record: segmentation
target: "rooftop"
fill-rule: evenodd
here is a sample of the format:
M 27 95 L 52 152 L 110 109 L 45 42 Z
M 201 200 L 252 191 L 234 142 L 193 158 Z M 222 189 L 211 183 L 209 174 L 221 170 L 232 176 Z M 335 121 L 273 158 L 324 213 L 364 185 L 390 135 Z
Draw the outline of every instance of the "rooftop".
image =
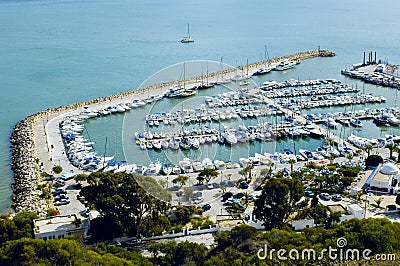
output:
M 397 166 L 393 163 L 390 162 L 385 164 L 381 167 L 380 172 L 381 173 L 387 175 L 394 175 L 398 174 L 399 170 Z
M 76 215 L 68 215 L 66 216 L 57 216 L 49 218 L 38 219 L 34 220 L 34 233 L 37 234 L 41 234 L 49 232 L 74 230 L 79 227 L 80 223 L 79 219 L 77 219 Z M 78 226 L 77 222 L 79 222 Z
M 338 212 L 342 214 L 348 214 L 348 212 L 343 206 L 339 204 L 334 204 L 336 205 L 328 205 L 327 207 L 328 209 L 331 213 Z
M 391 175 L 384 174 L 380 172 L 377 172 L 375 176 L 374 175 L 373 180 L 380 181 L 382 181 L 389 182 L 389 181 L 391 177 Z
M 353 211 L 363 211 L 364 209 L 360 206 L 357 204 L 350 204 L 346 207 L 350 210 Z

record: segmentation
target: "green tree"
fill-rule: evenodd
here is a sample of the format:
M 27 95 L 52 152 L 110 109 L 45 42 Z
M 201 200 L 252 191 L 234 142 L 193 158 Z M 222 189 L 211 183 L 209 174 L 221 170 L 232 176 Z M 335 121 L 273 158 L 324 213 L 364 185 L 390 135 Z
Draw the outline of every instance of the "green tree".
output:
M 318 193 L 314 193 L 313 196 L 313 197 L 310 204 L 311 208 L 318 205 L 319 201 L 317 194 Z
M 365 162 L 365 165 L 368 167 L 375 167 L 379 165 L 379 164 L 383 162 L 383 158 L 379 155 L 371 155 L 368 157 L 367 158 Z
M 158 192 L 153 194 L 158 196 L 163 194 L 163 190 L 155 181 L 150 184 L 155 187 L 143 189 L 143 187 L 150 186 L 146 183 L 140 183 L 136 180 L 141 180 L 141 177 L 126 173 L 92 173 L 88 178 L 89 185 L 83 188 L 80 193 L 94 209 L 98 210 L 102 216 L 106 225 L 113 226 L 114 230 L 109 230 L 106 226 L 103 231 L 121 232 L 128 235 L 132 235 L 136 236 L 145 216 L 148 215 L 156 215 L 161 213 L 165 213 L 168 208 L 168 203 L 160 200 L 148 193 L 151 189 Z M 151 178 L 145 177 L 146 180 Z
M 379 198 L 375 200 L 375 201 L 378 207 L 379 209 L 380 207 L 380 206 L 384 198 L 382 197 Z
M 177 184 L 179 184 L 181 187 L 184 186 L 189 179 L 189 176 L 185 175 L 178 175 L 178 177 L 172 180 L 172 183 Z
M 287 162 L 290 164 L 291 168 L 291 174 L 293 171 L 293 166 L 296 162 L 296 160 L 295 159 L 291 159 Z
M 370 155 L 371 150 L 372 152 L 373 147 L 369 142 L 365 147 L 365 151 L 367 152 L 367 159 Z
M 251 180 L 251 172 L 254 167 L 254 166 L 250 164 L 246 166 L 238 172 L 238 173 L 244 177 L 246 181 Z
M 346 157 L 349 161 L 350 163 L 352 159 L 353 159 L 354 155 L 350 153 L 349 154 L 348 153 Z
M 328 225 L 329 227 L 333 227 L 333 225 L 340 222 L 340 219 L 342 215 L 340 212 L 334 212 L 330 213 L 330 214 L 328 218 Z
M 253 215 L 264 222 L 265 228 L 267 230 L 274 228 L 281 228 L 287 220 L 290 215 L 296 210 L 296 205 L 302 197 L 304 192 L 304 186 L 302 182 L 296 179 L 287 178 L 283 179 L 272 178 L 266 182 L 261 195 L 259 199 L 256 200 Z
M 219 173 L 216 169 L 209 168 L 205 168 L 199 173 L 196 179 L 198 180 L 199 184 L 203 184 L 204 180 L 208 183 L 212 178 L 218 177 Z
M 36 214 L 32 212 L 20 212 L 15 215 L 12 219 L 9 217 L 4 216 L 0 218 L 0 245 L 8 241 L 23 238 L 33 238 L 33 220 L 39 218 Z
M 389 149 L 389 158 L 392 159 L 393 153 L 393 152 L 396 148 L 396 145 L 393 143 L 387 143 L 385 147 Z
M 63 170 L 64 169 L 60 166 L 54 166 L 52 169 L 52 171 L 56 174 L 60 174 Z
M 310 211 L 310 216 L 315 220 L 313 221 L 317 224 L 321 224 L 325 222 L 327 220 L 328 216 L 327 211 L 329 210 L 325 206 L 321 204 L 317 204 L 316 206 L 312 207 Z
M 396 204 L 400 205 L 400 194 L 397 194 L 396 197 L 396 202 L 395 200 Z
M 84 174 L 78 174 L 74 176 L 74 180 L 78 183 L 86 181 L 88 179 L 88 175 Z

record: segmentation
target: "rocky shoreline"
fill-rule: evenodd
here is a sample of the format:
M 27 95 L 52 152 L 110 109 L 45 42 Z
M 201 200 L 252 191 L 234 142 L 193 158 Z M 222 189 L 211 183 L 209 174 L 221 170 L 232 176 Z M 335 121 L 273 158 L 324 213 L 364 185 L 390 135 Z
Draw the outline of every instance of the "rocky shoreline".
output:
M 41 198 L 41 191 L 37 189 L 41 178 L 41 173 L 38 167 L 41 163 L 37 152 L 38 148 L 35 144 L 35 127 L 38 121 L 47 117 L 91 105 L 131 97 L 135 95 L 142 94 L 156 90 L 165 89 L 177 84 L 179 81 L 170 82 L 159 84 L 140 89 L 131 90 L 115 94 L 107 97 L 103 97 L 92 100 L 54 108 L 50 108 L 32 115 L 24 119 L 15 125 L 10 138 L 12 157 L 12 163 L 11 167 L 14 173 L 13 196 L 13 207 L 16 212 L 27 211 L 35 212 L 40 216 L 45 216 L 47 212 L 48 206 L 45 200 Z M 240 66 L 239 69 L 244 69 L 249 68 L 256 69 L 267 64 L 275 64 L 285 59 L 294 60 L 303 60 L 315 57 L 324 57 L 335 56 L 335 53 L 325 50 L 314 50 L 276 58 L 251 64 L 247 66 Z M 223 74 L 227 75 L 235 73 L 236 69 L 229 69 L 208 74 L 208 78 L 216 77 Z M 189 83 L 194 83 L 200 79 L 206 78 L 206 74 L 205 76 L 188 79 L 184 82 Z

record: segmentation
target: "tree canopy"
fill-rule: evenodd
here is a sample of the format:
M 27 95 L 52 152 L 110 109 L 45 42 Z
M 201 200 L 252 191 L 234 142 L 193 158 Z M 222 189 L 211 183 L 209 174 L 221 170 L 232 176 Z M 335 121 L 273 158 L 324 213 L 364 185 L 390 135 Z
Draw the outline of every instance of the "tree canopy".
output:
M 101 173 L 92 173 L 87 179 L 89 186 L 83 187 L 80 193 L 94 209 L 98 210 L 102 216 L 99 223 L 94 222 L 94 226 L 93 230 L 96 237 L 96 231 L 100 230 L 100 238 L 104 233 L 104 228 L 114 228 L 114 230 L 107 230 L 111 237 L 116 237 L 122 234 L 137 236 L 145 215 L 153 215 L 157 216 L 160 213 L 165 213 L 169 204 L 154 197 L 142 188 L 132 174 L 122 173 L 109 174 Z M 161 193 L 162 188 L 155 181 L 154 184 Z
M 267 231 L 273 228 L 281 228 L 288 218 L 294 211 L 304 192 L 304 186 L 302 182 L 296 179 L 288 178 L 273 178 L 268 180 L 263 188 L 260 198 L 256 200 L 253 213 L 257 219 L 262 220 Z

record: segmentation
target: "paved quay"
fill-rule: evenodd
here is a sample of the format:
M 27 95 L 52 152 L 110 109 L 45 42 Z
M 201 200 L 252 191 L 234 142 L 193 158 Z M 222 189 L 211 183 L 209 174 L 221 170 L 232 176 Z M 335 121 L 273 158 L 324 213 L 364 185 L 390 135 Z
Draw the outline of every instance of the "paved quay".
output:
M 69 172 L 80 173 L 81 171 L 70 164 L 65 153 L 64 147 L 59 130 L 59 123 L 67 116 L 79 112 L 85 106 L 89 106 L 92 110 L 96 110 L 121 103 L 124 103 L 133 99 L 144 99 L 151 95 L 159 95 L 168 91 L 171 86 L 178 85 L 183 81 L 174 81 L 170 82 L 151 86 L 141 89 L 136 89 L 89 101 L 72 104 L 68 106 L 62 106 L 45 110 L 27 117 L 16 125 L 11 138 L 13 154 L 12 159 L 12 165 L 15 183 L 14 188 L 14 199 L 22 199 L 18 201 L 14 201 L 14 209 L 18 211 L 35 211 L 41 215 L 45 214 L 44 205 L 38 195 L 34 196 L 36 187 L 41 179 L 39 169 L 51 174 L 53 166 L 60 165 L 63 169 L 65 173 Z M 334 53 L 326 50 L 314 50 L 271 59 L 243 66 L 236 68 L 228 69 L 189 79 L 184 81 L 188 86 L 199 83 L 198 81 L 207 78 L 209 82 L 213 83 L 217 82 L 219 77 L 231 78 L 236 74 L 237 70 L 248 71 L 249 75 L 255 72 L 261 67 L 268 65 L 274 66 L 283 60 L 303 60 L 316 57 L 323 57 L 334 56 Z M 25 196 L 21 197 L 22 194 L 26 194 L 27 189 L 20 189 L 21 184 L 29 187 L 29 202 L 25 202 Z M 26 185 L 25 180 L 29 180 L 29 185 Z M 42 202 L 39 204 L 30 204 L 35 202 Z

